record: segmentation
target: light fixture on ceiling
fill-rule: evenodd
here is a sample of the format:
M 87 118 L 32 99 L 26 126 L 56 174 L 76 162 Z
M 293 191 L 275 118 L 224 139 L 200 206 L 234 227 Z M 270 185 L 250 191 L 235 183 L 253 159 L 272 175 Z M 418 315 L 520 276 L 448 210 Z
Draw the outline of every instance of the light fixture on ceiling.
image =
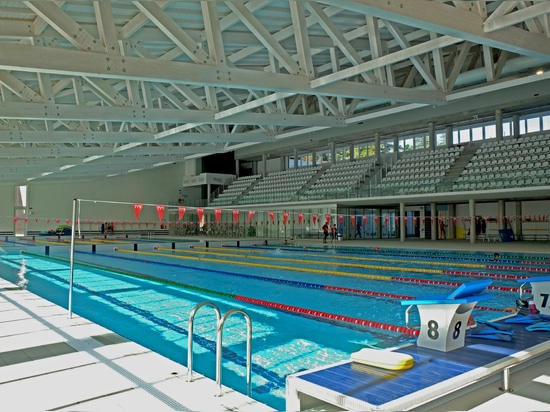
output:
M 544 70 L 542 69 L 538 69 L 536 72 L 537 75 L 542 75 L 544 72 Z

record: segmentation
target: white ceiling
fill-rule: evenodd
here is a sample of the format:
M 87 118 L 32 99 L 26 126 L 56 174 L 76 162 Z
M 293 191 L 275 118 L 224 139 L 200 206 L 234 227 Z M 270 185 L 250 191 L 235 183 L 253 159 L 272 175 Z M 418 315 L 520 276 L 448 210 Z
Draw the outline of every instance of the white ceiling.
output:
M 252 159 L 264 153 L 279 154 L 322 144 L 329 140 L 367 138 L 372 131 L 391 131 L 423 121 L 446 122 L 500 108 L 518 108 L 550 104 L 550 1 L 324 0 L 320 1 L 262 0 L 240 1 L 81 1 L 0 1 L 0 184 L 17 184 L 65 179 L 90 180 L 179 162 L 215 153 L 235 151 L 235 157 Z M 549 70 L 537 75 L 538 69 Z

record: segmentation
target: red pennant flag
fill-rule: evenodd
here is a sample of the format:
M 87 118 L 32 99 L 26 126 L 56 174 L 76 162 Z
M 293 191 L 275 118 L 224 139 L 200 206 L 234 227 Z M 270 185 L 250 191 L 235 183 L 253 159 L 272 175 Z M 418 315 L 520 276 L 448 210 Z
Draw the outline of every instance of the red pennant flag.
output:
M 331 215 L 329 214 L 325 214 L 325 218 L 327 223 L 330 225 L 331 219 Z
M 455 217 L 453 217 L 453 222 L 456 226 L 457 220 L 457 218 Z
M 186 212 L 186 207 L 184 206 L 178 206 L 178 222 L 183 218 Z
M 352 215 L 351 218 L 351 225 L 354 226 L 355 226 L 355 222 L 356 218 L 355 215 Z
M 13 219 L 14 222 L 17 222 L 18 221 L 18 217 L 16 216 L 14 216 Z
M 27 223 L 29 219 L 27 218 L 29 217 L 25 217 L 24 220 L 25 223 Z
M 234 223 L 238 224 L 239 220 L 239 216 L 240 212 L 239 210 L 232 210 L 233 219 Z
M 275 223 L 274 214 L 274 212 L 270 211 L 266 212 L 268 213 L 268 215 L 270 218 L 273 224 Z
M 55 221 L 58 225 L 60 221 L 60 219 L 58 218 L 56 218 Z
M 163 221 L 162 220 L 165 212 L 165 206 L 161 205 L 156 205 L 156 209 L 159 220 Z
M 204 208 L 197 208 L 196 211 L 199 221 L 202 221 L 204 214 Z
M 317 222 L 318 218 L 318 214 L 317 213 L 313 213 L 315 214 L 312 214 L 312 219 L 314 226 Z
M 378 216 L 374 216 L 374 220 L 375 224 L 378 224 Z
M 67 225 L 70 223 L 70 219 L 66 219 L 65 221 Z
M 288 221 L 289 217 L 289 212 L 284 212 L 282 213 L 283 219 L 283 225 L 286 225 Z
M 39 222 L 39 218 L 35 218 L 35 222 L 38 223 Z
M 304 215 L 304 213 L 298 213 L 298 224 L 300 225 L 302 223 Z
M 363 215 L 365 216 L 362 216 L 363 226 L 364 227 L 366 227 L 367 220 L 367 216 Z
M 414 216 L 413 219 L 413 223 L 416 228 L 418 222 L 417 222 L 418 220 L 416 216 Z
M 253 217 L 254 217 L 255 213 L 256 212 L 252 210 L 248 212 L 248 223 L 250 224 Z
M 339 213 L 338 218 L 339 225 L 342 225 L 344 216 L 341 213 L 340 215 Z
M 216 222 L 219 226 L 220 222 L 222 213 L 222 209 L 216 208 L 218 209 L 214 209 L 214 211 Z
M 134 214 L 137 221 L 139 218 L 139 216 L 143 208 L 143 204 L 133 204 Z
M 409 224 L 408 223 L 408 218 L 409 217 L 405 216 L 404 221 L 405 221 L 405 225 Z

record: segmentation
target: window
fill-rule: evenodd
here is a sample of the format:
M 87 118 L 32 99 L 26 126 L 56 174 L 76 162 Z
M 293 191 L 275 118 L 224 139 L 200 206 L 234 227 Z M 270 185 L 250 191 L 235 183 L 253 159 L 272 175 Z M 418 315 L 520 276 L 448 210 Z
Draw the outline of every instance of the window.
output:
M 485 139 L 497 138 L 496 131 L 496 125 L 486 125 L 485 128 Z
M 436 147 L 439 146 L 445 146 L 447 145 L 446 132 L 436 132 L 435 139 L 435 143 Z
M 535 117 L 537 118 L 532 118 L 526 119 L 526 123 L 527 133 L 539 132 L 540 130 L 540 117 Z
M 476 141 L 483 140 L 483 127 L 475 127 L 471 129 L 472 135 L 472 141 Z

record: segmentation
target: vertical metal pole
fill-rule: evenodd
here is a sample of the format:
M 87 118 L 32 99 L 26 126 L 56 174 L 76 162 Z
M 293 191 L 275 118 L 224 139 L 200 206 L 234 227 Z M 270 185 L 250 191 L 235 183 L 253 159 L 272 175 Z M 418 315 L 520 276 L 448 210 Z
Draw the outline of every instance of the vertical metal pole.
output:
M 72 220 L 73 225 L 71 232 L 70 255 L 70 268 L 69 289 L 68 306 L 69 314 L 69 318 L 72 318 L 72 296 L 73 286 L 74 264 L 74 258 L 75 236 L 75 229 L 74 225 L 76 212 L 76 206 L 77 200 L 76 197 L 73 201 Z

